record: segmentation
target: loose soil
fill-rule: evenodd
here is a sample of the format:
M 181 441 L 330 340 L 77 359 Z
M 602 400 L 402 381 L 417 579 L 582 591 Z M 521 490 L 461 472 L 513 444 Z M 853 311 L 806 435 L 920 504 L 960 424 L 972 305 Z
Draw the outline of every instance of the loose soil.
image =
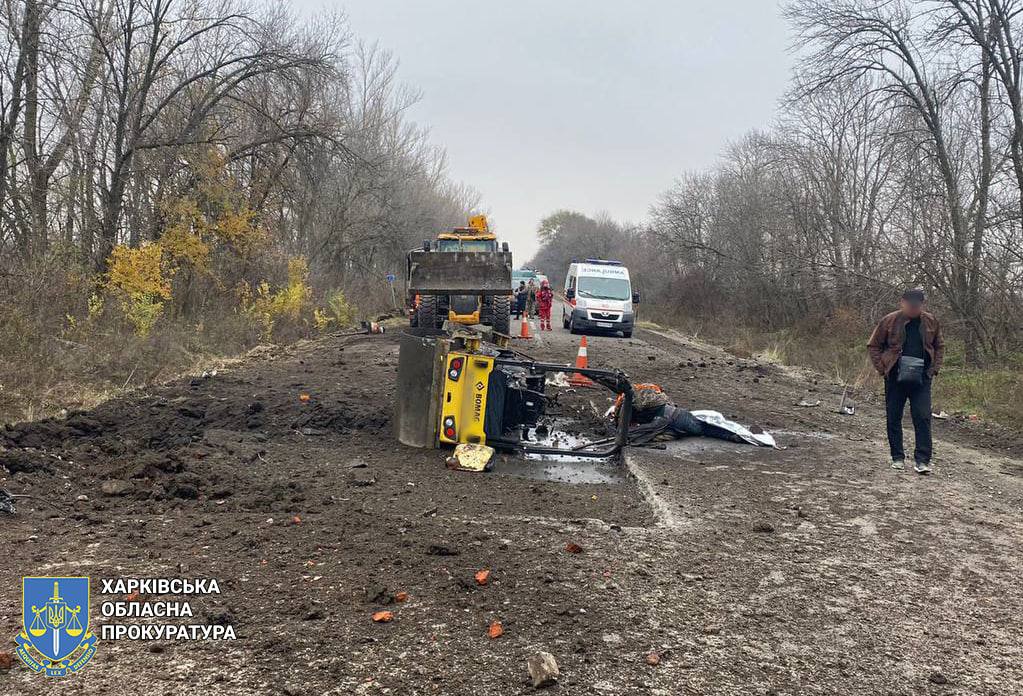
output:
M 0 638 L 9 650 L 20 627 L 22 575 L 89 575 L 96 591 L 101 577 L 214 577 L 223 593 L 191 600 L 199 623 L 232 623 L 239 637 L 234 642 L 102 642 L 92 663 L 74 677 L 47 681 L 19 664 L 0 674 L 0 693 L 185 694 L 534 694 L 525 660 L 540 649 L 554 654 L 562 674 L 554 694 L 1022 694 L 1023 450 L 1019 435 L 973 423 L 937 422 L 936 473 L 927 479 L 887 468 L 880 409 L 862 394 L 854 417 L 835 414 L 842 388 L 817 375 L 741 359 L 677 334 L 644 331 L 632 339 L 590 337 L 590 365 L 625 369 L 636 382 L 657 381 L 680 406 L 710 408 L 775 432 L 783 450 L 768 450 L 697 438 L 628 452 L 621 462 L 577 476 L 562 467 L 503 458 L 494 473 L 472 474 L 445 469 L 443 451 L 403 448 L 390 432 L 398 347 L 394 336 L 332 337 L 287 348 L 260 348 L 218 374 L 186 379 L 59 419 L 11 426 L 0 432 L 1 487 L 36 498 L 19 500 L 18 514 L 4 518 L 1 539 L 7 559 L 0 573 Z M 576 339 L 559 330 L 522 344 L 540 359 L 567 362 L 575 357 Z M 567 398 L 601 411 L 608 403 L 604 393 L 586 391 Z M 808 394 L 823 401 L 817 409 L 794 406 Z M 376 624 L 371 616 L 385 608 L 395 620 Z M 503 636 L 486 637 L 493 621 L 501 621 Z M 485 586 L 472 577 L 481 568 L 492 571 Z M 100 616 L 93 594 L 93 627 Z

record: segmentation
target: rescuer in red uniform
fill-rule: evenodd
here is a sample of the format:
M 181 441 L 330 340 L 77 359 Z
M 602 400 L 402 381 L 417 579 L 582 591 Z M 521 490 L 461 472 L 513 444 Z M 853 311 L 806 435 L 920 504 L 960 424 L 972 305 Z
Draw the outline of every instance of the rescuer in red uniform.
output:
M 537 293 L 537 303 L 540 320 L 540 330 L 552 331 L 551 320 L 551 316 L 553 301 L 553 293 L 547 279 L 542 280 L 540 289 Z

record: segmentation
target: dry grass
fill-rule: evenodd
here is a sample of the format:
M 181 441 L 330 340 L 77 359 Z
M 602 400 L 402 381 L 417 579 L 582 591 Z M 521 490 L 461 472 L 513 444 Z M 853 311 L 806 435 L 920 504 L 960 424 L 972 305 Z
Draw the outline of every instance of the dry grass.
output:
M 753 356 L 771 363 L 812 368 L 838 381 L 860 389 L 881 391 L 882 383 L 866 356 L 866 344 L 871 328 L 852 312 L 839 310 L 827 317 L 802 327 L 791 327 L 776 331 L 759 331 L 739 320 L 706 321 L 674 315 L 669 312 L 652 312 L 662 322 L 686 333 L 723 346 L 728 352 L 741 357 Z M 952 339 L 947 344 L 945 367 L 934 385 L 935 410 L 941 409 L 951 414 L 974 415 L 1017 428 L 1023 428 L 1023 355 L 1009 356 L 984 369 L 971 369 L 964 366 L 962 344 Z

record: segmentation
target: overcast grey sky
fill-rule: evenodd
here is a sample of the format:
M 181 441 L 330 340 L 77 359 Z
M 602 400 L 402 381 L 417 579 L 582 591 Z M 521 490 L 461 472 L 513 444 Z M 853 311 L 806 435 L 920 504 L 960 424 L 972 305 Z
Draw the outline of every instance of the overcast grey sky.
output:
M 651 203 L 682 171 L 710 167 L 728 142 L 769 123 L 789 77 L 788 33 L 774 0 L 298 0 L 304 9 L 343 8 L 356 35 L 392 51 L 400 61 L 399 78 L 423 93 L 411 116 L 431 130 L 432 140 L 448 151 L 451 176 L 478 189 L 501 236 L 512 242 L 517 261 L 526 261 L 536 249 L 535 232 L 539 220 L 556 209 L 568 207 L 591 215 L 604 210 L 617 219 L 642 221 Z

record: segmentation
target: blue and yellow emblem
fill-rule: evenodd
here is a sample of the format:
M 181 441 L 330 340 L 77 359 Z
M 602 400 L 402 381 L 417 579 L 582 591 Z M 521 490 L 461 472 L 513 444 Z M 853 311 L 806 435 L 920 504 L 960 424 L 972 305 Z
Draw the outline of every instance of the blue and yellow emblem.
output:
M 23 630 L 16 638 L 18 656 L 34 672 L 45 671 L 46 676 L 63 676 L 76 673 L 92 658 L 96 650 L 96 637 L 89 629 L 89 577 L 25 577 L 23 581 Z

